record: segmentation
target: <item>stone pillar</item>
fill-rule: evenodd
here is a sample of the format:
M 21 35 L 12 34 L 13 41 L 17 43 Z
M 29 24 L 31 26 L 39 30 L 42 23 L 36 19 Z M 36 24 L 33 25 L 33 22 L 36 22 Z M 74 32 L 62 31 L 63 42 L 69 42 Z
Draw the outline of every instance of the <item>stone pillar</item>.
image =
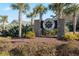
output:
M 40 37 L 42 33 L 41 32 L 41 21 L 39 20 L 35 20 L 34 23 L 34 31 L 37 37 Z
M 57 24 L 58 28 L 58 39 L 62 39 L 64 37 L 65 31 L 65 20 L 63 19 L 59 19 Z

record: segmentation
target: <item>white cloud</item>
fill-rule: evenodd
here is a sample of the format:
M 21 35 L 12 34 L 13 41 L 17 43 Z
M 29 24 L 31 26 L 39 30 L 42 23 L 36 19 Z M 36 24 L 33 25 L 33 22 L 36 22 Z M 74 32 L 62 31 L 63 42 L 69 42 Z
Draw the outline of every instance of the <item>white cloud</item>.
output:
M 11 10 L 11 8 L 10 7 L 6 7 L 1 9 L 0 10 L 5 11 Z
M 10 7 L 6 7 L 6 8 L 3 9 L 5 10 L 11 10 L 11 8 Z

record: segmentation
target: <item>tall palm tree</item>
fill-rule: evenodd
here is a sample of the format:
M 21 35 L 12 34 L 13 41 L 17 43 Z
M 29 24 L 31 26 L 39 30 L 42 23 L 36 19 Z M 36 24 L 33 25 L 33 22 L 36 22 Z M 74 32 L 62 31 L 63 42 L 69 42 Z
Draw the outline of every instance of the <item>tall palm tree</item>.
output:
M 19 20 L 19 37 L 21 37 L 22 29 L 21 30 L 22 26 L 22 13 L 23 13 L 27 12 L 25 11 L 29 9 L 29 5 L 24 3 L 15 3 L 17 4 L 13 4 L 11 5 L 12 9 L 20 11 L 18 12 L 19 14 L 18 18 Z
M 76 31 L 77 20 L 77 16 L 79 11 L 79 4 L 74 3 L 72 4 L 66 9 L 66 13 L 70 15 L 72 15 L 73 27 L 73 33 L 77 32 Z
M 36 6 L 33 10 L 35 13 L 39 15 L 39 19 L 42 20 L 42 19 L 43 14 L 45 14 L 47 10 L 47 8 L 41 4 L 40 4 Z
M 57 18 L 57 22 L 58 34 L 58 39 L 64 38 L 63 37 L 65 32 L 64 27 L 65 29 L 65 18 L 64 20 L 65 11 L 64 13 L 65 9 L 71 4 L 65 3 L 51 3 L 53 4 L 49 4 L 49 6 L 48 6 L 50 10 L 52 10 L 54 14 L 55 14 Z
M 2 18 L 0 19 L 3 24 L 3 30 L 5 30 L 5 23 L 9 21 L 7 21 L 8 16 L 0 16 Z
M 42 24 L 42 21 L 43 19 L 42 18 L 43 16 L 46 12 L 47 11 L 47 8 L 41 4 L 38 5 L 33 9 L 33 12 L 35 12 L 35 14 L 39 15 L 40 22 Z M 43 34 L 43 28 L 42 27 L 40 29 L 41 30 L 41 34 Z M 41 26 L 41 25 L 40 25 Z

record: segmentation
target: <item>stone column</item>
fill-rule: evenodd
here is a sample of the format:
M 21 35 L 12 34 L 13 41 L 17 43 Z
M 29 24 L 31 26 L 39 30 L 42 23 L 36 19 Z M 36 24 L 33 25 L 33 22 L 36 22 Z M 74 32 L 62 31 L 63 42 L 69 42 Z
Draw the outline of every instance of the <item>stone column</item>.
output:
M 62 39 L 64 37 L 65 31 L 65 20 L 64 19 L 60 19 L 56 21 L 58 21 L 57 25 L 58 27 L 58 39 Z
M 35 20 L 34 23 L 34 31 L 37 37 L 40 37 L 42 33 L 41 32 L 41 21 L 39 20 Z

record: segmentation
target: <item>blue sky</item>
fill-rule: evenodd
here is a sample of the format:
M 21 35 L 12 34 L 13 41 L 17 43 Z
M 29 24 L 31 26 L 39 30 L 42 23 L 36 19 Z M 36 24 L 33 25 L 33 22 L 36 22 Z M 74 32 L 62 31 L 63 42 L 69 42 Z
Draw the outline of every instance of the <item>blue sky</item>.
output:
M 0 3 L 0 15 L 8 15 L 8 22 L 10 22 L 14 20 L 18 20 L 18 11 L 16 10 L 12 10 L 10 6 L 11 6 L 11 3 Z M 50 17 L 51 14 L 52 16 L 52 12 L 50 11 L 46 11 L 48 12 L 44 15 L 43 16 L 43 20 Z M 31 3 L 29 4 L 30 6 L 30 10 L 27 12 L 31 12 L 33 8 L 37 5 L 39 4 L 37 3 Z M 24 16 L 23 15 L 23 20 L 26 21 L 30 21 L 30 18 L 28 18 Z M 43 5 L 47 7 L 48 4 L 44 3 L 46 4 L 43 3 Z M 39 17 L 37 17 L 34 19 L 39 19 Z

